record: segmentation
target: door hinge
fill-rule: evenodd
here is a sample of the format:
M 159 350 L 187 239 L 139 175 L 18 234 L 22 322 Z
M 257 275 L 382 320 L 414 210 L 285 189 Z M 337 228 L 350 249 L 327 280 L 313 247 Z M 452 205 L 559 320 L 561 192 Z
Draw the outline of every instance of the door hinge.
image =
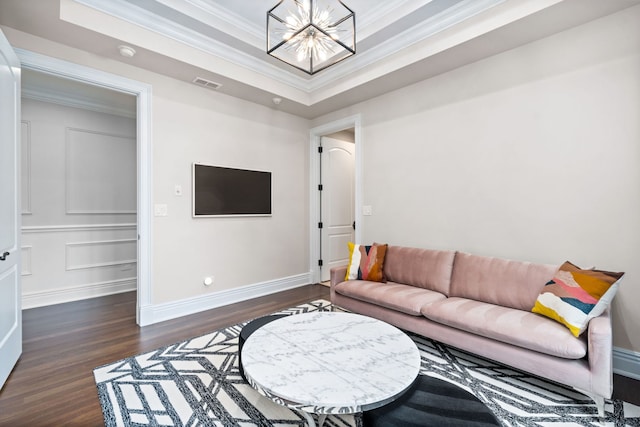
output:
M 323 228 L 323 223 L 321 222 L 318 223 L 318 228 L 321 229 Z
M 324 260 L 320 259 L 318 261 L 318 266 L 322 267 L 323 265 L 323 261 Z
M 318 185 L 318 190 L 321 191 L 323 191 L 323 185 L 321 184 Z
M 323 148 L 322 146 L 318 146 L 318 153 L 322 154 L 323 152 Z

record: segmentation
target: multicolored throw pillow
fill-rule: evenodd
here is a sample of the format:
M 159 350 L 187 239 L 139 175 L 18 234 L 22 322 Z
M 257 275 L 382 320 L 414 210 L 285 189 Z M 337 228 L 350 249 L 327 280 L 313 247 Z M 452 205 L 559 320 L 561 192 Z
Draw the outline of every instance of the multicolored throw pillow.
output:
M 559 269 L 554 276 L 545 286 L 538 297 L 533 308 L 532 312 L 546 316 L 563 324 L 577 337 L 586 330 L 590 320 L 602 314 L 612 301 L 619 286 L 619 281 L 624 274 L 599 270 L 584 270 L 567 261 Z
M 349 242 L 350 260 L 347 269 L 345 280 L 364 280 L 380 282 L 385 282 L 383 270 L 384 260 L 388 244 L 376 244 L 369 246 L 360 245 Z

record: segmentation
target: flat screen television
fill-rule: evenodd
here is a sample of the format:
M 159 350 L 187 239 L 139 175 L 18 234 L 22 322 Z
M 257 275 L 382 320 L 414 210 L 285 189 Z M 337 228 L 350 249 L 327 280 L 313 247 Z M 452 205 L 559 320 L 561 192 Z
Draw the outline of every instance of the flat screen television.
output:
M 271 172 L 267 172 L 223 167 L 193 163 L 193 217 L 233 216 L 270 216 L 272 212 L 272 193 Z

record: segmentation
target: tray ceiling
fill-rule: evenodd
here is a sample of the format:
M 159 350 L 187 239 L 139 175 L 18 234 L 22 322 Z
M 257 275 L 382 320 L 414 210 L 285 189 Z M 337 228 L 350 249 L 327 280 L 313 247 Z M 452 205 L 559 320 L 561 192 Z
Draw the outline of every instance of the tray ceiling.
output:
M 380 3 L 367 0 L 343 0 L 356 14 L 357 42 L 356 55 L 311 77 L 265 54 L 266 12 L 277 3 L 272 0 L 1 0 L 0 5 L 0 24 L 90 52 L 190 82 L 198 76 L 223 85 L 216 91 L 310 118 L 359 102 L 552 34 L 639 3 L 639 0 L 389 0 Z M 120 57 L 117 48 L 119 44 L 127 44 L 138 52 L 133 58 Z M 274 96 L 283 99 L 278 106 L 272 102 Z

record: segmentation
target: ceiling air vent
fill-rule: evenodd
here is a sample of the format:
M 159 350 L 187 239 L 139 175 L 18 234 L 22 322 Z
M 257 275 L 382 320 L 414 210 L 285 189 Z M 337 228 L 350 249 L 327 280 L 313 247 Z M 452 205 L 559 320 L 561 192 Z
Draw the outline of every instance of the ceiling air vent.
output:
M 211 81 L 200 77 L 196 77 L 193 81 L 195 84 L 215 90 L 219 89 L 222 85 L 222 84 Z

